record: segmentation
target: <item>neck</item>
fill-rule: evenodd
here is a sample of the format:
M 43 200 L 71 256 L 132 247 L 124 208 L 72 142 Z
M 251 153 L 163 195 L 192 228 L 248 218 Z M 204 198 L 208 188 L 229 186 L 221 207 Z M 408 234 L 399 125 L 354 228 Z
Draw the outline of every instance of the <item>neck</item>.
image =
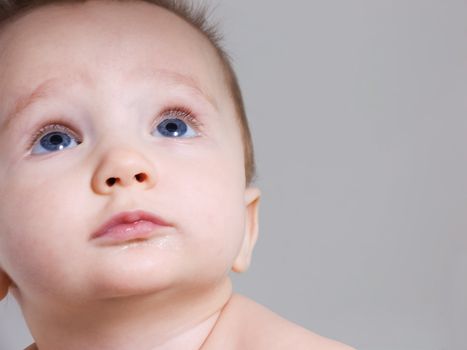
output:
M 54 308 L 25 304 L 24 300 L 20 301 L 21 308 L 39 350 L 56 350 L 60 349 L 79 350 L 84 349 L 95 350 L 131 350 L 135 349 L 150 350 L 200 350 L 212 331 L 222 310 L 232 296 L 232 285 L 229 277 L 227 277 L 215 287 L 180 292 L 163 292 L 147 295 L 96 301 L 75 307 L 69 305 Z

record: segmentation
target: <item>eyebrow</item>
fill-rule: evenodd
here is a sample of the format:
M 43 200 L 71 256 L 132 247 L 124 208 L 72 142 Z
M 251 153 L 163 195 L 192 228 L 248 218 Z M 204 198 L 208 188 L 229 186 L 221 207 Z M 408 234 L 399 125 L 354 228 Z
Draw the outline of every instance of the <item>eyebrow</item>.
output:
M 85 83 L 90 86 L 92 82 L 88 74 L 81 73 L 63 78 L 50 78 L 40 83 L 32 92 L 22 95 L 15 100 L 12 110 L 8 113 L 1 125 L 1 130 L 9 129 L 13 121 L 17 119 L 26 109 L 37 102 L 50 96 L 52 91 L 56 89 L 57 85 L 67 85 L 79 83 Z M 130 72 L 126 78 L 132 80 L 148 79 L 157 80 L 164 80 L 172 85 L 179 86 L 185 86 L 189 88 L 205 98 L 217 111 L 219 109 L 214 98 L 209 94 L 203 90 L 198 82 L 194 77 L 177 72 L 164 69 L 152 70 L 143 69 L 140 67 Z
M 51 94 L 51 90 L 59 84 L 63 84 L 65 81 L 58 78 L 49 78 L 38 85 L 32 92 L 24 94 L 17 98 L 13 105 L 13 109 L 8 113 L 5 119 L 2 123 L 1 128 L 3 130 L 8 129 L 13 121 L 16 120 L 19 115 L 30 106 L 42 99 L 46 98 Z M 83 74 L 72 76 L 73 77 L 68 76 L 68 80 L 66 80 L 66 83 L 73 83 L 87 81 L 87 77 Z

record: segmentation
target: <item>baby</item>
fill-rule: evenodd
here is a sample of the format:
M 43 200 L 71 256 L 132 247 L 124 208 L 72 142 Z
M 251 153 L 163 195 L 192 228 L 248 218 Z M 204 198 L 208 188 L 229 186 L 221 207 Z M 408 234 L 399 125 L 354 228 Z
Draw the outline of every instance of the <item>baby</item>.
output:
M 195 350 L 351 349 L 345 345 L 320 336 L 286 320 L 246 297 L 233 293 L 228 271 L 241 272 L 248 268 L 258 233 L 258 210 L 261 191 L 254 186 L 254 163 L 252 143 L 237 81 L 226 54 L 220 48 L 217 33 L 206 24 L 205 15 L 178 1 L 104 0 L 36 1 L 2 0 L 0 23 L 0 300 L 10 292 L 18 302 L 35 342 L 28 349 L 53 350 Z

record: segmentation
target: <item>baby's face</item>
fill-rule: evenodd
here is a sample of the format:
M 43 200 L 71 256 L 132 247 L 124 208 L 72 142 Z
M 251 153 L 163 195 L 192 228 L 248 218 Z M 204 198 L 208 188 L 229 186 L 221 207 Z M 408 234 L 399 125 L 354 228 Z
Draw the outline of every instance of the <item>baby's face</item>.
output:
M 233 104 L 226 86 L 218 59 L 208 41 L 184 21 L 164 10 L 148 3 L 88 2 L 84 4 L 40 8 L 5 28 L 0 37 L 0 227 L 0 271 L 5 271 L 16 285 L 17 297 L 36 301 L 101 298 L 200 285 L 224 277 L 238 259 L 249 215 L 245 205 L 260 193 L 245 187 L 243 150 Z M 153 212 L 173 226 L 163 228 L 154 240 L 139 243 L 103 246 L 90 238 L 92 233 L 114 214 L 137 209 Z M 118 179 L 112 186 L 107 179 Z M 11 112 L 18 112 L 8 121 Z M 138 180 L 134 175 L 145 174 Z

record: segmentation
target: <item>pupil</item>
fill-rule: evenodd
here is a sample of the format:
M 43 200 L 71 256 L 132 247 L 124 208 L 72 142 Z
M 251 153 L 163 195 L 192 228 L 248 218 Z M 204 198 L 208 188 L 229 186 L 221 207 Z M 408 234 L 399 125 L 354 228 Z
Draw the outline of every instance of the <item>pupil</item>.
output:
M 61 136 L 57 135 L 54 135 L 50 137 L 50 142 L 55 145 L 59 144 L 64 141 L 63 140 Z
M 169 132 L 173 132 L 177 131 L 178 127 L 175 123 L 171 122 L 166 125 L 166 127 Z

